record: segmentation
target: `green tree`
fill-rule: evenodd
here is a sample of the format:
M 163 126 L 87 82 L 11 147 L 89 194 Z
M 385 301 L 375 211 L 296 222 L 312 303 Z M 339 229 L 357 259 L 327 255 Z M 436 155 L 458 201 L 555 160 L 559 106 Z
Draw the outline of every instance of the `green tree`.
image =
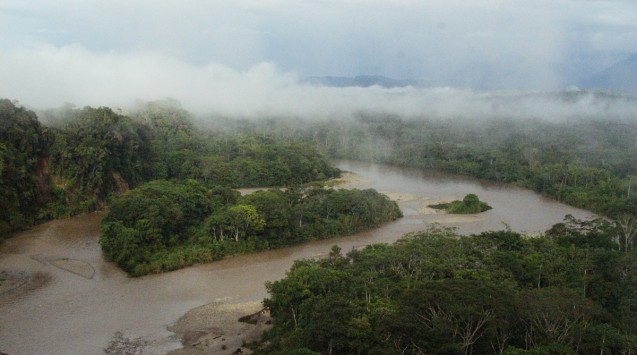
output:
M 108 196 L 113 192 L 123 192 L 153 176 L 149 162 L 153 160 L 147 128 L 130 118 L 116 113 L 105 107 L 95 108 L 87 107 L 83 109 L 72 111 L 72 117 L 61 125 L 52 129 L 54 140 L 51 150 L 52 171 L 64 182 L 63 187 L 72 194 L 71 198 L 77 201 L 76 209 L 83 211 L 91 210 L 103 206 Z
M 17 105 L 7 99 L 0 99 L 0 240 L 8 236 L 11 232 L 28 227 L 36 222 L 47 218 L 46 205 L 50 202 L 51 196 L 49 189 L 48 160 L 49 152 L 48 146 L 49 136 L 46 130 L 39 122 L 35 113 Z
M 230 207 L 225 211 L 223 213 L 223 218 L 221 222 L 224 227 L 231 232 L 236 242 L 238 242 L 240 238 L 244 238 L 263 229 L 265 225 L 265 221 L 259 214 L 254 206 L 246 205 L 235 205 Z

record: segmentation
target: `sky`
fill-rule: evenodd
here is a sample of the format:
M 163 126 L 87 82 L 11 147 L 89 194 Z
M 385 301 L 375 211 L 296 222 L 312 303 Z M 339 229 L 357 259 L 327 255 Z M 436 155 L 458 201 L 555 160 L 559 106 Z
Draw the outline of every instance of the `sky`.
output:
M 637 2 L 616 0 L 238 0 L 231 1 L 178 0 L 0 0 L 0 95 L 34 107 L 55 107 L 67 102 L 79 105 L 122 105 L 138 100 L 153 100 L 171 97 L 193 110 L 214 110 L 226 114 L 258 115 L 287 113 L 298 114 L 306 107 L 327 113 L 350 107 L 357 109 L 382 106 L 379 101 L 387 102 L 387 110 L 419 111 L 425 102 L 430 104 L 444 92 L 490 91 L 553 91 L 568 88 L 604 69 L 637 53 Z M 416 79 L 426 83 L 429 89 L 334 89 L 304 87 L 299 81 L 310 76 L 351 76 L 380 75 L 397 79 Z M 407 99 L 424 98 L 419 105 Z

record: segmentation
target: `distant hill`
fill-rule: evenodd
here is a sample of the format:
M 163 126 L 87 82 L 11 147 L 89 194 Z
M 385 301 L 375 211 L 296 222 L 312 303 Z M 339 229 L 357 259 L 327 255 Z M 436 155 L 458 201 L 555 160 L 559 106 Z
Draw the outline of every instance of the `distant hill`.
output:
M 303 80 L 301 83 L 319 86 L 338 87 L 365 87 L 378 86 L 386 88 L 403 87 L 413 86 L 414 87 L 421 87 L 426 86 L 424 82 L 416 80 L 406 80 L 394 79 L 376 75 L 360 75 L 362 76 L 350 77 L 330 76 L 310 77 Z
M 582 88 L 591 89 L 606 89 L 633 92 L 637 92 L 637 54 L 634 54 L 623 61 L 619 62 L 583 81 L 578 86 Z
M 365 88 L 375 86 L 386 88 L 407 87 L 425 88 L 449 85 L 453 87 L 462 87 L 482 90 L 499 89 L 489 84 L 491 79 L 497 76 L 497 70 L 487 67 L 482 67 L 469 70 L 462 70 L 445 82 L 408 79 L 394 79 L 379 75 L 361 75 L 352 77 L 344 76 L 314 76 L 303 79 L 300 83 L 308 85 L 332 87 L 360 87 Z M 571 82 L 581 89 L 604 90 L 631 93 L 637 93 L 637 52 L 623 60 L 611 66 L 589 76 L 577 75 Z

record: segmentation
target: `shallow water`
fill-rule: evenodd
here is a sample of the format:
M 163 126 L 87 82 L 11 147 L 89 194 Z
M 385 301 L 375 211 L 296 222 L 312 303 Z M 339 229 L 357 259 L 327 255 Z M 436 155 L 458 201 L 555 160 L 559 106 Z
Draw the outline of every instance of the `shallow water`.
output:
M 589 212 L 553 202 L 527 190 L 465 178 L 358 162 L 338 161 L 337 165 L 342 169 L 353 172 L 364 179 L 347 188 L 374 188 L 384 192 L 406 194 L 407 198 L 399 203 L 406 217 L 375 230 L 351 236 L 315 242 L 289 248 L 233 257 L 217 262 L 163 274 L 131 279 L 111 263 L 104 261 L 98 242 L 99 224 L 104 213 L 100 212 L 47 223 L 36 227 L 5 242 L 0 250 L 0 270 L 13 274 L 34 273 L 49 275 L 48 281 L 41 286 L 0 295 L 0 351 L 12 354 L 37 354 L 102 353 L 116 332 L 122 332 L 127 338 L 141 338 L 146 342 L 145 353 L 162 353 L 181 346 L 179 340 L 165 329 L 190 309 L 212 302 L 235 303 L 258 300 L 267 296 L 264 283 L 282 278 L 295 259 L 327 255 L 332 245 L 337 244 L 345 251 L 378 242 L 393 242 L 406 232 L 424 229 L 431 223 L 440 223 L 458 228 L 461 233 L 476 233 L 487 230 L 505 228 L 505 223 L 515 231 L 540 232 L 562 220 L 567 213 L 582 219 L 593 215 Z M 421 214 L 421 208 L 434 200 L 462 199 L 467 193 L 474 193 L 494 208 L 477 216 L 452 216 L 444 214 Z M 88 264 L 95 274 L 72 272 L 55 261 L 68 260 L 67 264 L 85 269 Z

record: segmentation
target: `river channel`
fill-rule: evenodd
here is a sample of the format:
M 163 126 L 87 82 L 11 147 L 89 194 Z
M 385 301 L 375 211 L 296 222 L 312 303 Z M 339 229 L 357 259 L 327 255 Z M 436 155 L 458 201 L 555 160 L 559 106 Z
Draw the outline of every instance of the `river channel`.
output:
M 455 227 L 462 233 L 469 234 L 488 230 L 510 228 L 516 231 L 531 233 L 542 232 L 569 214 L 582 219 L 593 215 L 589 212 L 552 201 L 525 189 L 452 176 L 366 163 L 339 161 L 337 167 L 353 173 L 354 178 L 339 187 L 354 188 L 374 188 L 387 194 L 398 201 L 405 217 L 373 231 L 276 250 L 227 258 L 221 261 L 158 275 L 130 278 L 113 264 L 104 260 L 98 242 L 100 222 L 104 211 L 43 224 L 7 240 L 0 248 L 0 271 L 7 275 L 21 276 L 29 282 L 0 293 L 0 352 L 14 354 L 101 354 L 118 331 L 128 338 L 139 338 L 144 340 L 144 353 L 163 353 L 180 347 L 180 341 L 168 328 L 190 309 L 210 303 L 233 304 L 260 300 L 267 296 L 264 283 L 282 278 L 295 259 L 325 256 L 332 245 L 337 244 L 345 251 L 380 242 L 393 242 L 405 233 L 424 229 L 433 222 Z M 426 208 L 427 204 L 458 199 L 469 193 L 474 193 L 494 208 L 479 215 L 467 216 L 448 215 Z

